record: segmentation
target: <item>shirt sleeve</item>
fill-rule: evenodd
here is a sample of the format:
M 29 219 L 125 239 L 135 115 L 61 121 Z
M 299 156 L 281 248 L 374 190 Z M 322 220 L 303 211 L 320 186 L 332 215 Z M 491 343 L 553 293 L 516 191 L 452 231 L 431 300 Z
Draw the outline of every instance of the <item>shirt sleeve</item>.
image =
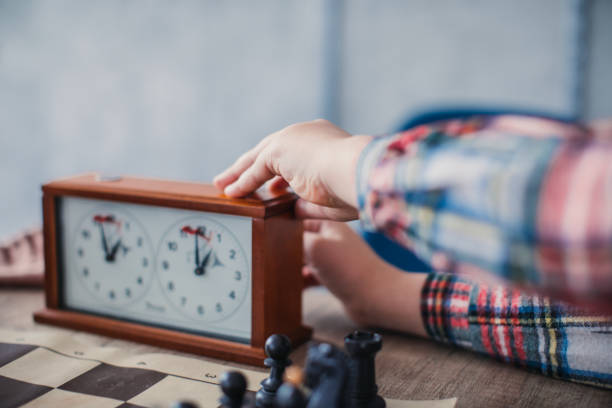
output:
M 398 134 L 376 138 L 362 151 L 357 170 L 357 186 L 360 218 L 365 229 L 383 233 L 430 263 L 434 270 L 478 276 L 498 277 L 565 300 L 612 310 L 612 142 L 590 137 L 588 133 L 575 132 L 568 136 L 523 133 L 493 126 L 491 119 L 473 117 L 419 126 Z
M 528 295 L 518 290 L 502 286 L 479 285 L 456 275 L 437 273 L 430 273 L 424 285 L 421 300 L 421 308 L 424 325 L 429 335 L 436 340 L 452 344 L 494 357 L 499 360 L 553 377 L 612 389 L 612 318 L 590 313 L 562 303 L 556 303 L 545 297 Z

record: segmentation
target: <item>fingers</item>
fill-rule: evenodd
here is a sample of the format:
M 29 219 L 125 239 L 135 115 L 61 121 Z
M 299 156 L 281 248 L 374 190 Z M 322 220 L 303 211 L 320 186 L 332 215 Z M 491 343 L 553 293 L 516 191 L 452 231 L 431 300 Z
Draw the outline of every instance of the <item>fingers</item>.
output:
M 269 142 L 269 138 L 265 138 L 252 149 L 242 155 L 228 168 L 214 178 L 213 181 L 214 185 L 221 190 L 225 190 L 227 186 L 235 182 L 247 169 L 253 165 L 263 149 Z
M 281 191 L 287 189 L 289 186 L 289 184 L 286 180 L 279 176 L 276 176 L 269 184 L 269 190 L 272 191 Z
M 315 243 L 319 238 L 319 234 L 315 232 L 305 232 L 303 236 L 304 256 L 304 265 L 302 268 L 302 275 L 304 279 L 304 287 L 307 288 L 307 287 L 320 285 L 320 281 L 318 277 L 318 273 L 316 269 L 312 265 L 312 253 L 313 247 Z
M 310 264 L 312 258 L 314 245 L 319 237 L 319 233 L 306 231 L 303 234 L 303 263 L 306 265 Z
M 251 166 L 257 157 L 253 150 L 252 150 L 242 155 L 234 164 L 233 164 L 227 169 L 215 177 L 213 180 L 214 185 L 221 190 L 223 190 L 229 185 L 235 181 L 243 172 Z
M 250 167 L 240 174 L 237 180 L 225 188 L 224 193 L 231 197 L 242 197 L 254 191 L 266 182 L 275 176 L 275 175 L 270 169 L 261 155 L 260 155 Z
M 322 221 L 323 220 L 314 220 L 308 219 L 303 221 L 303 223 L 304 231 L 309 232 L 319 232 L 321 227 Z
M 315 272 L 314 269 L 308 266 L 303 266 L 302 270 L 302 274 L 304 281 L 304 288 L 321 285 L 321 283 L 317 277 Z
M 302 199 L 300 199 L 296 202 L 295 209 L 295 213 L 298 218 L 309 219 L 307 218 L 316 219 L 328 219 L 338 221 L 348 221 L 358 219 L 358 212 L 356 209 L 349 207 L 337 208 L 324 206 L 312 203 Z

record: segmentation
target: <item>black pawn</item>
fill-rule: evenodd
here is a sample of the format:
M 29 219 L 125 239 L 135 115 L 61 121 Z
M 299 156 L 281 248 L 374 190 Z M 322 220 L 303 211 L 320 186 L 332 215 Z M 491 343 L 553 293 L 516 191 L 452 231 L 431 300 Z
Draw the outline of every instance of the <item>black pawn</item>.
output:
M 283 382 L 283 376 L 286 367 L 292 363 L 288 357 L 291 351 L 291 343 L 289 338 L 284 335 L 274 334 L 267 338 L 265 345 L 265 352 L 268 357 L 264 361 L 264 365 L 271 368 L 270 376 L 262 381 L 260 390 L 256 393 L 256 408 L 269 408 L 274 407 L 276 392 Z
M 307 401 L 304 395 L 301 390 L 294 385 L 289 383 L 285 383 L 279 387 L 277 391 L 275 401 L 276 403 L 275 408 L 306 408 Z
M 235 371 L 230 371 L 223 374 L 220 380 L 220 383 L 223 394 L 219 401 L 224 408 L 242 408 L 247 385 L 246 379 L 242 373 Z
M 376 383 L 375 366 L 374 362 L 376 353 L 382 349 L 382 338 L 379 334 L 362 331 L 355 331 L 345 337 L 345 348 L 349 356 L 349 372 L 347 380 L 347 402 L 349 408 L 384 408 L 386 404 L 382 397 L 377 394 L 378 390 Z

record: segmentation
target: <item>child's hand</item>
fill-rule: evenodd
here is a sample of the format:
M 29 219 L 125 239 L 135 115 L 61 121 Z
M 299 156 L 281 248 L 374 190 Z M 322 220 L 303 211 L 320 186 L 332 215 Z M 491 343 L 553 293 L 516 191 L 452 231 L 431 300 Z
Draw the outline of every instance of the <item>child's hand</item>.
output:
M 305 222 L 304 245 L 305 265 L 302 272 L 306 277 L 313 276 L 333 293 L 343 304 L 348 314 L 357 324 L 401 330 L 424 336 L 425 332 L 420 315 L 420 293 L 427 274 L 407 273 L 394 267 L 380 259 L 362 239 L 346 224 L 337 222 L 309 220 Z
M 371 138 L 367 136 L 353 136 L 324 119 L 292 125 L 263 139 L 258 145 L 243 155 L 231 166 L 215 178 L 214 184 L 230 197 L 240 197 L 253 192 L 267 181 L 277 176 L 271 188 L 286 187 L 288 183 L 300 197 L 296 205 L 296 214 L 303 218 L 323 218 L 339 220 L 357 219 L 357 206 L 355 172 L 359 154 Z

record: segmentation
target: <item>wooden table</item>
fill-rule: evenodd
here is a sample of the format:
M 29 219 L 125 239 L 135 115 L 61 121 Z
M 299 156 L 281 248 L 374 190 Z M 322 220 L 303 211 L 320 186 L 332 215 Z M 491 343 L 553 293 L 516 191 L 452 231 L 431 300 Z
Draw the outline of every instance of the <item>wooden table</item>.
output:
M 437 399 L 458 397 L 457 407 L 533 407 L 572 406 L 612 407 L 612 391 L 551 379 L 541 375 L 527 372 L 470 352 L 435 343 L 427 340 L 390 332 L 383 332 L 384 341 L 383 350 L 379 353 L 376 363 L 378 385 L 383 396 L 400 399 Z M 135 353 L 162 352 L 176 354 L 180 353 L 140 344 L 37 324 L 32 319 L 32 312 L 43 307 L 44 299 L 42 290 L 2 288 L 0 292 L 0 328 L 30 329 L 71 332 L 77 340 L 100 346 L 122 347 Z M 338 301 L 323 289 L 309 289 L 304 293 L 305 323 L 315 328 L 315 339 L 341 345 L 344 335 L 356 328 L 344 314 Z M 307 350 L 303 345 L 293 353 L 292 357 L 295 362 L 302 364 Z

